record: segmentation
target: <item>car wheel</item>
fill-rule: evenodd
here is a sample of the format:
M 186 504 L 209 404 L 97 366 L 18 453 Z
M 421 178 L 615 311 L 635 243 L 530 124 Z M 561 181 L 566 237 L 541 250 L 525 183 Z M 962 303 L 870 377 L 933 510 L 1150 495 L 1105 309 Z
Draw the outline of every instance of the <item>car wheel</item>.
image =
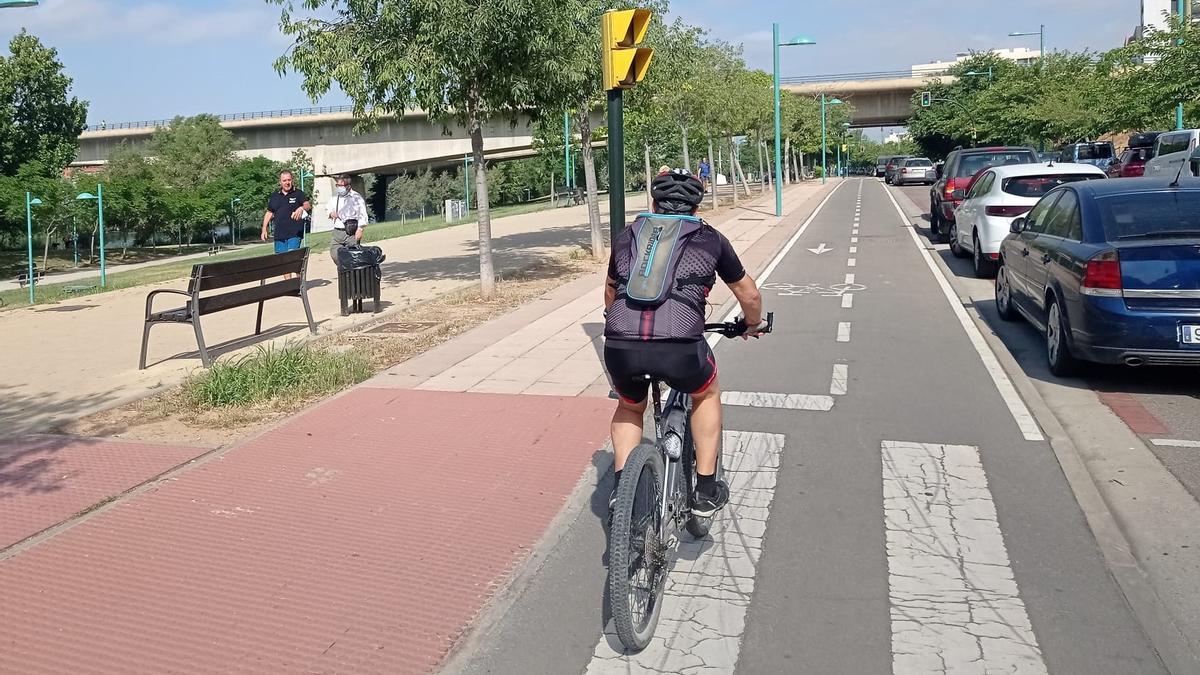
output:
M 968 254 L 966 250 L 962 248 L 959 242 L 957 226 L 956 223 L 950 225 L 948 232 L 949 246 L 952 254 L 957 258 L 965 258 Z
M 988 278 L 996 273 L 996 266 L 994 262 L 986 257 L 979 244 L 979 240 L 978 231 L 973 232 L 974 251 L 973 256 L 973 269 L 974 273 L 977 278 Z
M 1012 290 L 1006 267 L 1002 263 L 997 270 L 995 285 L 995 298 L 998 315 L 1003 321 L 1014 321 L 1020 317 L 1013 304 Z
M 1054 298 L 1048 302 L 1046 329 L 1046 340 L 1048 364 L 1051 371 L 1054 375 L 1061 377 L 1070 376 L 1076 371 L 1077 363 L 1070 350 L 1066 333 L 1065 317 L 1063 315 L 1058 303 Z

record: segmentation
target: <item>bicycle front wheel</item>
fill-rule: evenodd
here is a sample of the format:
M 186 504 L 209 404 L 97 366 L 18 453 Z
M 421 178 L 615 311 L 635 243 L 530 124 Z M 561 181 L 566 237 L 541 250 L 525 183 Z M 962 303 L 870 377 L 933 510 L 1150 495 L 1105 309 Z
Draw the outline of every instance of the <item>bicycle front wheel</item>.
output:
M 639 651 L 646 647 L 653 635 L 660 611 L 667 566 L 667 553 L 662 536 L 664 529 L 660 509 L 664 486 L 664 467 L 661 453 L 653 444 L 643 443 L 632 452 L 625 465 L 617 492 L 610 535 L 609 578 L 609 596 L 614 622 L 619 639 L 628 650 Z

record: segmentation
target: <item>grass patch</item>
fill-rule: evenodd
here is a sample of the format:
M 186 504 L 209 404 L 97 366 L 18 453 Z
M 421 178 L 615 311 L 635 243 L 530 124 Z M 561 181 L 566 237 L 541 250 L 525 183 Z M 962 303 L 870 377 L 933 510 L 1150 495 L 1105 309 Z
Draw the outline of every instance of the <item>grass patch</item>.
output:
M 374 371 L 367 357 L 354 350 L 342 352 L 325 351 L 301 344 L 292 344 L 281 347 L 259 347 L 256 352 L 231 361 L 219 361 L 209 370 L 192 377 L 183 386 L 183 399 L 194 408 L 203 410 L 237 406 L 251 406 L 269 402 L 277 398 L 310 399 L 333 393 L 369 378 Z

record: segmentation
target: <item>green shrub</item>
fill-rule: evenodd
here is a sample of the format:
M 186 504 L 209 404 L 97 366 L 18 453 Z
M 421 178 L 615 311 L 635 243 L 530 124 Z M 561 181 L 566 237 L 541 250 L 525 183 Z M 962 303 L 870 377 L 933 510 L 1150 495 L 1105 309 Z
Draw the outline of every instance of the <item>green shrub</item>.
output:
M 298 344 L 291 344 L 280 348 L 260 346 L 254 354 L 249 354 L 235 360 L 215 363 L 211 369 L 189 379 L 184 387 L 184 395 L 191 404 L 205 409 L 267 402 L 277 397 L 304 399 L 330 394 L 367 379 L 373 374 L 370 364 L 365 356 L 354 351 L 339 353 L 319 350 Z

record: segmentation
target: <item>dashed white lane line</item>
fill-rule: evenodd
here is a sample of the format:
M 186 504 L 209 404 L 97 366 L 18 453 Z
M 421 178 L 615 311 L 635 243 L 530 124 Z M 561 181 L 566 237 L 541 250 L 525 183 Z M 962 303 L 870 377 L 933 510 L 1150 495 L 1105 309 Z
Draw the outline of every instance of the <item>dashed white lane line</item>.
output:
M 859 238 L 856 236 L 851 238 L 851 243 L 853 244 L 857 244 Z
M 941 673 L 1044 673 L 1048 672 L 1015 581 L 987 481 L 976 447 L 886 441 L 882 443 L 883 490 L 894 675 Z
M 847 284 L 854 284 L 856 277 L 854 273 L 846 273 L 844 283 Z
M 1200 441 L 1185 440 L 1177 439 L 1151 439 L 1151 443 L 1156 446 L 1163 447 L 1197 448 L 1200 448 Z
M 834 402 L 832 396 L 801 394 L 784 394 L 780 393 L 724 391 L 721 395 L 721 400 L 724 405 L 764 408 L 772 408 L 826 412 L 832 409 Z
M 837 396 L 846 394 L 848 390 L 848 364 L 835 364 L 833 367 L 830 390 L 831 395 Z
M 848 252 L 851 254 L 855 254 L 859 251 L 858 250 L 857 246 L 850 246 Z
M 849 258 L 847 262 L 847 266 L 850 267 L 855 267 L 856 265 L 856 258 Z
M 671 561 L 656 632 L 647 648 L 636 654 L 624 654 L 610 620 L 585 672 L 598 675 L 624 675 L 631 672 L 688 673 L 730 673 L 735 671 L 754 588 L 757 569 L 785 439 L 783 435 L 752 432 L 725 431 L 723 435 L 723 463 L 731 495 L 729 504 L 714 519 L 710 536 L 698 541 L 684 533 Z
M 850 341 L 851 322 L 839 322 L 837 332 L 837 342 L 846 343 Z
M 923 246 L 914 228 L 890 190 L 883 187 L 906 228 L 914 244 L 930 270 L 984 365 L 998 391 L 1026 440 L 1033 441 L 1043 441 L 1044 437 L 1036 421 L 988 345 L 982 334 L 967 313 L 948 281 L 937 266 L 928 250 Z
M 848 309 L 852 308 L 854 295 L 853 293 L 846 293 L 841 296 L 841 308 Z

